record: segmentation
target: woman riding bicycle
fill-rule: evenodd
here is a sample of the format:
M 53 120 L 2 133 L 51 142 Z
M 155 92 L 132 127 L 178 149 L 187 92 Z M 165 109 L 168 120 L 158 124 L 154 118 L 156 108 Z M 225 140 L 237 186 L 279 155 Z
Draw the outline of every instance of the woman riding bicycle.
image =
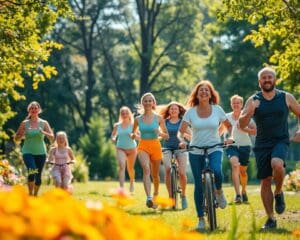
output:
M 190 125 L 192 132 L 192 137 L 190 145 L 199 147 L 206 146 L 210 146 L 221 142 L 218 130 L 221 123 L 231 132 L 231 124 L 227 119 L 224 110 L 218 105 L 219 101 L 219 95 L 211 82 L 207 80 L 203 80 L 196 85 L 192 91 L 188 99 L 187 106 L 191 108 L 184 114 L 181 126 L 179 130 L 181 134 L 184 134 Z M 194 193 L 194 197 L 197 213 L 199 220 L 197 227 L 197 230 L 203 230 L 205 226 L 203 206 L 203 198 L 201 174 L 205 164 L 205 157 L 202 152 L 192 151 L 189 154 L 189 159 L 195 183 Z M 219 207 L 223 209 L 228 205 L 222 190 L 222 181 L 223 177 L 222 170 L 222 161 L 223 153 L 222 149 L 217 147 L 208 150 L 209 163 L 215 175 L 216 199 Z
M 171 167 L 172 151 L 177 149 L 186 148 L 186 143 L 180 140 L 177 136 L 179 127 L 182 121 L 182 118 L 186 110 L 182 104 L 175 102 L 171 102 L 164 107 L 160 108 L 160 114 L 165 120 L 166 125 L 169 135 L 169 139 L 163 141 L 163 148 L 170 149 L 163 152 L 163 162 L 165 169 L 165 181 L 168 192 L 170 198 L 172 198 L 171 189 Z M 187 180 L 186 172 L 187 160 L 187 152 L 176 152 L 175 155 L 178 165 L 179 179 L 181 190 L 181 201 L 182 209 L 187 209 L 187 201 L 185 192 L 186 188 Z

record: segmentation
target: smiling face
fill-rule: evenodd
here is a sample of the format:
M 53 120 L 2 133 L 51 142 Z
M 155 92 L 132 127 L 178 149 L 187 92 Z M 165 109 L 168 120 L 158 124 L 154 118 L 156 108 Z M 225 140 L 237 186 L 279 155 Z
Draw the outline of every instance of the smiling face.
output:
M 179 116 L 180 110 L 178 105 L 174 104 L 173 104 L 170 106 L 168 111 L 171 118 L 175 118 Z
M 268 71 L 264 71 L 266 72 L 261 73 L 259 81 L 259 85 L 262 90 L 262 91 L 266 92 L 270 92 L 274 90 L 276 81 L 275 77 L 273 73 Z
M 31 117 L 33 116 L 37 116 L 41 111 L 41 109 L 38 103 L 32 102 L 33 103 L 29 104 L 28 109 L 27 109 Z
M 198 89 L 197 97 L 200 103 L 202 101 L 205 100 L 209 101 L 211 97 L 211 91 L 208 85 L 206 84 L 204 84 L 198 88 Z
M 142 100 L 142 104 L 145 110 L 148 109 L 154 109 L 155 107 L 155 103 L 156 105 L 154 98 L 150 95 L 145 95 Z
M 243 106 L 243 104 L 242 100 L 238 99 L 239 98 L 235 98 L 231 100 L 231 106 L 234 112 L 235 111 L 241 111 L 241 110 Z

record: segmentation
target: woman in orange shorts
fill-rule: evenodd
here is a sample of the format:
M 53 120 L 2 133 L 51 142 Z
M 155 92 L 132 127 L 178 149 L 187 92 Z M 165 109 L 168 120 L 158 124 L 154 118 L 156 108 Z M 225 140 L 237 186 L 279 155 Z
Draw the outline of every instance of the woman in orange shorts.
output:
M 151 194 L 151 182 L 150 173 L 153 180 L 154 188 L 154 197 L 158 195 L 159 185 L 160 180 L 159 177 L 159 169 L 162 158 L 162 151 L 160 142 L 159 138 L 168 139 L 169 135 L 166 128 L 164 119 L 159 115 L 155 113 L 156 103 L 155 96 L 151 93 L 145 93 L 141 99 L 141 106 L 140 113 L 142 114 L 135 118 L 132 133 L 131 138 L 135 139 L 137 135 L 137 129 L 139 129 L 140 135 L 140 141 L 138 145 L 138 156 L 141 166 L 143 170 L 143 180 L 145 192 L 147 196 L 146 205 L 150 208 L 155 208 Z

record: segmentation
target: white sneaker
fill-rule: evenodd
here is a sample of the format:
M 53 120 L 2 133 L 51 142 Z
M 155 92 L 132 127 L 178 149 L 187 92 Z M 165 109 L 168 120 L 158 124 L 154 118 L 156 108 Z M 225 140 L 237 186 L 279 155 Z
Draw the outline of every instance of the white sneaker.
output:
M 226 208 L 227 204 L 226 198 L 225 197 L 223 191 L 222 192 L 218 194 L 217 192 L 216 196 L 216 200 L 218 204 L 218 206 L 222 209 Z
M 199 220 L 199 221 L 196 227 L 196 230 L 200 230 L 200 231 L 205 229 L 205 221 L 206 220 L 203 219 Z

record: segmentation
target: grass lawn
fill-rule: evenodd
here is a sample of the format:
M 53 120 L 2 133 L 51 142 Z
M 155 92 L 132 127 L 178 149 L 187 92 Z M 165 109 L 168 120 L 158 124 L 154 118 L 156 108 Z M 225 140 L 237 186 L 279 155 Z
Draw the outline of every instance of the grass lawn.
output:
M 300 232 L 300 194 L 291 193 L 285 192 L 285 198 L 287 207 L 285 212 L 281 215 L 276 215 L 277 221 L 277 229 L 269 232 L 261 232 L 260 228 L 264 223 L 266 219 L 265 214 L 260 197 L 259 185 L 252 185 L 248 187 L 249 204 L 244 204 L 236 205 L 232 204 L 234 193 L 233 187 L 228 185 L 224 185 L 225 194 L 229 203 L 226 209 L 218 209 L 217 213 L 218 229 L 211 233 L 208 231 L 204 232 L 205 239 L 264 239 L 268 240 L 287 239 L 299 239 L 293 233 L 297 228 Z M 187 210 L 181 210 L 173 211 L 169 209 L 163 209 L 159 208 L 155 210 L 147 208 L 145 204 L 145 195 L 142 182 L 139 182 L 135 184 L 134 204 L 122 208 L 129 214 L 134 215 L 140 215 L 146 218 L 158 219 L 172 226 L 176 230 L 180 230 L 184 229 L 188 231 L 194 231 L 197 221 L 196 212 L 193 199 L 193 184 L 188 184 L 187 192 L 188 206 Z M 87 200 L 93 200 L 111 203 L 114 201 L 109 194 L 110 189 L 118 187 L 118 182 L 89 182 L 85 184 L 79 183 L 74 184 L 74 198 L 84 201 Z M 167 197 L 167 192 L 164 184 L 160 185 L 160 196 Z M 43 185 L 41 191 L 44 192 L 54 187 Z

